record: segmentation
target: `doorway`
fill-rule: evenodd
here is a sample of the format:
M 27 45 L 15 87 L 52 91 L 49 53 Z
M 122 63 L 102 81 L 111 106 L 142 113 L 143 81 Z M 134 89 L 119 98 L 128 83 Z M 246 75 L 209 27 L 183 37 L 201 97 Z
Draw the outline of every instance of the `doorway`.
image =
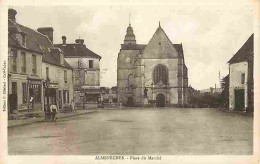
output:
M 244 95 L 245 94 L 244 89 L 237 89 L 239 90 L 235 90 L 235 110 L 239 110 L 240 111 L 244 110 L 245 106 L 245 102 Z
M 127 106 L 131 107 L 135 106 L 134 105 L 133 97 L 129 96 L 131 97 L 128 97 L 127 102 Z
M 156 106 L 159 107 L 165 107 L 165 96 L 161 93 L 157 95 L 156 98 Z

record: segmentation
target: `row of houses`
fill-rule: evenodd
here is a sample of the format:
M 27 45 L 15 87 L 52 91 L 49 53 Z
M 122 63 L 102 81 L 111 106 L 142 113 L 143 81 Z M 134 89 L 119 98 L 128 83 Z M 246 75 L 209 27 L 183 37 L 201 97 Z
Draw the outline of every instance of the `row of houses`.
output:
M 93 102 L 97 102 L 100 92 L 99 64 L 101 57 L 90 50 L 86 46 L 83 39 L 76 39 L 76 43 L 68 44 L 66 42 L 66 36 L 62 36 L 62 44 L 53 44 L 53 35 L 54 29 L 51 27 L 42 27 L 35 30 L 20 24 L 16 22 L 16 16 L 17 12 L 13 9 L 8 9 L 8 56 L 9 64 L 8 68 L 9 100 L 9 108 L 10 113 L 17 111 L 39 110 L 46 111 L 50 104 L 56 104 L 61 109 L 66 108 L 70 104 L 71 99 L 75 99 L 76 103 L 81 104 L 82 100 L 87 103 Z

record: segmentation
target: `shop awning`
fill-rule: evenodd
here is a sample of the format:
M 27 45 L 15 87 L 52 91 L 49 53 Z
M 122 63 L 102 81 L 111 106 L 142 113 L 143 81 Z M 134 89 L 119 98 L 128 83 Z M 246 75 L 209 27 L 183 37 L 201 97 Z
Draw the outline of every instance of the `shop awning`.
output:
M 100 86 L 81 86 L 82 89 L 100 89 Z
M 87 94 L 101 94 L 101 93 L 100 89 L 86 89 L 83 91 Z

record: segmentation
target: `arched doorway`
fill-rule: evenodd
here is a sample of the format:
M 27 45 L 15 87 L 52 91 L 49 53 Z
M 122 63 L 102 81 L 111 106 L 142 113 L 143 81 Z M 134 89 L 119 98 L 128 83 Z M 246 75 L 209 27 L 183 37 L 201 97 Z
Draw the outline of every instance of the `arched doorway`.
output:
M 133 97 L 129 96 L 127 100 L 127 106 L 131 107 L 135 106 L 134 105 Z
M 159 107 L 165 107 L 165 96 L 161 93 L 157 95 L 156 98 L 156 106 Z

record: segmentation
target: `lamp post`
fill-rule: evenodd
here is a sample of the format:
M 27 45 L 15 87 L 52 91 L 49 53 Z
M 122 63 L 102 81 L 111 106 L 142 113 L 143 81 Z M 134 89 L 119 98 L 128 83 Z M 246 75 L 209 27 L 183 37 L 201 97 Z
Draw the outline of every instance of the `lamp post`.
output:
M 50 80 L 51 79 L 47 78 L 45 84 L 46 84 L 45 87 L 45 92 L 47 93 L 45 93 L 47 100 L 47 107 L 45 109 L 45 119 L 46 119 L 50 118 L 50 114 L 49 110 L 50 112 L 49 107 L 49 88 Z

